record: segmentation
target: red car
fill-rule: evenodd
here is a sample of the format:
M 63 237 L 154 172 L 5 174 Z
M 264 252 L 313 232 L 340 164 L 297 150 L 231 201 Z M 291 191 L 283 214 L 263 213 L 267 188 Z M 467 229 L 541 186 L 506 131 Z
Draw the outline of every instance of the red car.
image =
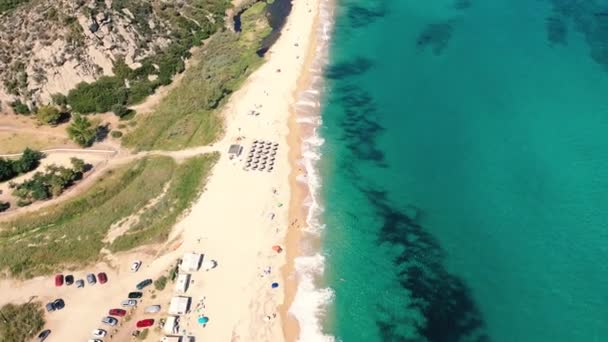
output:
M 57 274 L 55 277 L 55 286 L 59 287 L 63 285 L 64 281 L 64 276 L 61 274 Z
M 126 315 L 126 311 L 122 309 L 113 309 L 109 310 L 109 315 L 113 316 L 124 317 Z
M 136 327 L 139 328 L 149 327 L 153 325 L 154 321 L 154 319 L 143 319 L 145 320 L 141 320 L 136 323 Z
M 100 284 L 103 284 L 107 282 L 107 276 L 105 272 L 101 272 L 100 274 L 99 272 L 97 277 Z

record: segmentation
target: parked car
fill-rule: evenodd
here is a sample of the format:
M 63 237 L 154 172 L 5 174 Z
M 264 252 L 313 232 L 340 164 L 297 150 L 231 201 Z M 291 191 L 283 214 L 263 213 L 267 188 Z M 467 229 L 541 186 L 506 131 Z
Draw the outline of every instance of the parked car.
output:
M 161 307 L 160 305 L 153 305 L 146 307 L 144 310 L 145 313 L 156 313 L 160 311 Z
M 37 337 L 38 341 L 41 342 L 43 341 L 50 335 L 51 331 L 52 330 L 46 329 L 39 333 Z
M 118 322 L 116 318 L 108 316 L 107 316 L 102 319 L 102 323 L 112 326 L 115 326 L 117 323 Z
M 138 260 L 137 260 L 133 262 L 131 266 L 131 271 L 133 272 L 137 272 L 141 266 L 142 262 Z
M 96 278 L 94 274 L 92 273 L 88 273 L 90 274 L 87 274 L 86 278 L 88 283 L 92 285 L 94 285 L 96 282 Z
M 125 300 L 121 302 L 121 305 L 124 307 L 135 307 L 137 305 L 137 301 L 132 299 L 128 300 Z
M 105 272 L 99 272 L 97 276 L 98 279 L 100 284 L 105 284 L 107 281 L 107 276 Z
M 64 282 L 64 276 L 61 274 L 57 274 L 54 279 L 55 279 L 55 286 L 58 287 L 62 286 Z
M 83 288 L 85 284 L 84 281 L 85 280 L 80 279 L 75 282 L 77 288 Z
M 73 284 L 74 283 L 74 279 L 73 275 L 66 275 L 65 278 L 65 285 L 67 285 L 68 286 Z
M 109 315 L 113 316 L 124 317 L 126 315 L 126 311 L 122 309 L 110 309 L 109 311 Z
M 60 310 L 64 308 L 65 307 L 65 303 L 63 299 L 56 299 L 53 303 L 55 310 Z
M 143 319 L 145 320 L 141 320 L 136 323 L 136 327 L 139 328 L 149 327 L 153 325 L 154 323 L 154 319 Z
M 102 329 L 96 329 L 92 332 L 92 336 L 98 338 L 96 337 L 102 338 L 106 336 L 107 335 L 107 331 Z
M 65 302 L 61 299 L 56 299 L 55 301 L 47 303 L 45 306 L 47 312 L 50 312 L 63 309 L 65 306 Z
M 143 296 L 142 292 L 131 292 L 128 294 L 128 298 L 131 299 L 138 299 L 142 297 Z
M 152 284 L 153 283 L 152 279 L 145 279 L 136 285 L 136 287 L 138 290 L 142 290 L 146 287 Z

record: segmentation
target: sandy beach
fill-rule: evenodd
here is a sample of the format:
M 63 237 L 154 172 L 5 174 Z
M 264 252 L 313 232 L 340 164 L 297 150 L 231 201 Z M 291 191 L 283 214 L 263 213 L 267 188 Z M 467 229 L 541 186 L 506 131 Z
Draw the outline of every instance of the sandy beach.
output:
M 175 228 L 166 244 L 141 248 L 126 254 L 113 255 L 102 263 L 73 273 L 79 278 L 90 272 L 106 271 L 110 280 L 106 285 L 87 286 L 83 289 L 53 286 L 52 277 L 41 277 L 22 282 L 11 280 L 0 281 L 1 303 L 40 300 L 44 303 L 55 298 L 63 298 L 67 304 L 64 310 L 47 315 L 47 327 L 54 332 L 46 341 L 85 340 L 92 330 L 102 326 L 100 321 L 110 308 L 118 307 L 139 280 L 148 278 L 156 279 L 187 252 L 198 252 L 218 262 L 217 268 L 207 271 L 201 270 L 192 274 L 192 282 L 186 294 L 192 298 L 193 307 L 190 313 L 181 317 L 180 332 L 204 341 L 281 341 L 298 339 L 297 323 L 286 313 L 295 290 L 293 259 L 297 252 L 297 224 L 292 224 L 300 211 L 303 192 L 296 189 L 295 178 L 298 173 L 298 129 L 294 126 L 293 109 L 298 88 L 307 78 L 303 75 L 314 49 L 315 29 L 320 0 L 296 0 L 280 38 L 267 54 L 267 60 L 231 98 L 225 109 L 225 135 L 221 141 L 201 151 L 218 151 L 222 154 L 207 183 L 205 191 Z M 255 139 L 278 144 L 274 170 L 244 170 L 245 160 Z M 143 304 L 163 304 L 163 310 L 153 318 L 166 317 L 167 302 L 173 287 L 170 283 L 170 289 L 158 297 L 144 295 Z M 134 322 L 130 320 L 111 332 L 115 340 L 134 329 Z M 231 160 L 227 153 L 230 144 L 241 144 L 244 148 L 243 154 Z M 143 260 L 142 269 L 136 273 L 128 271 L 132 260 Z M 209 323 L 204 326 L 197 323 L 197 318 L 202 315 L 209 317 Z M 273 250 L 275 244 L 285 249 L 280 254 Z M 188 150 L 168 154 L 178 158 Z M 79 324 L 74 325 L 73 317 L 78 317 Z M 203 301 L 205 306 L 194 307 Z M 292 232 L 285 243 L 291 226 Z M 260 114 L 251 115 L 252 110 Z

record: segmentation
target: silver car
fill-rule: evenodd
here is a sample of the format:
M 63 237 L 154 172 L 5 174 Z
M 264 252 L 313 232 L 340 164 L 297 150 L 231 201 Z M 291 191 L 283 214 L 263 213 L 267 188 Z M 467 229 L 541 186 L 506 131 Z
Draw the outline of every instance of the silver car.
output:
M 128 299 L 130 300 L 125 300 L 121 302 L 121 305 L 124 307 L 135 307 L 137 305 L 137 301 L 132 299 Z
M 116 318 L 108 316 L 107 316 L 102 319 L 102 323 L 112 326 L 115 326 L 117 323 L 118 322 Z

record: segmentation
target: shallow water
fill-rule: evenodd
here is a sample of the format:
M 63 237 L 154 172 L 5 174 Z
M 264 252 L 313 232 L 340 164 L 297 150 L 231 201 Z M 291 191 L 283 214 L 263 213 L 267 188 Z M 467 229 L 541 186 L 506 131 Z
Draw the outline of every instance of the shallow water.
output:
M 335 295 L 326 318 L 325 331 L 344 341 L 608 341 L 608 279 L 607 208 L 608 192 L 608 105 L 605 98 L 608 85 L 608 20 L 602 13 L 608 9 L 607 1 L 513 0 L 457 1 L 343 0 L 337 3 L 329 66 L 325 73 L 321 158 L 317 165 L 322 176 L 322 254 L 325 258 L 325 284 L 331 287 Z

